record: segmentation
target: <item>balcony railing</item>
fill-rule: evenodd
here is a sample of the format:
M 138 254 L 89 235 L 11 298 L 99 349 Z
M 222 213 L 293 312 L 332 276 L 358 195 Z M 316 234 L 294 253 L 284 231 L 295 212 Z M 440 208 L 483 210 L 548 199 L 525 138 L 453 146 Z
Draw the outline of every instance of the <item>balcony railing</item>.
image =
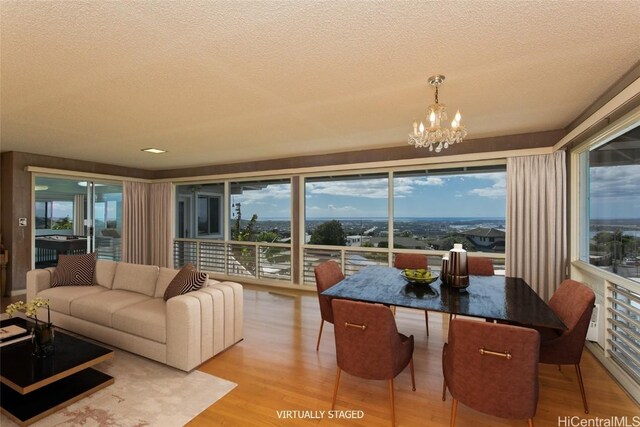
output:
M 447 254 L 449 251 L 392 250 L 385 248 L 371 248 L 332 246 L 311 245 L 305 245 L 303 251 L 303 280 L 304 284 L 315 284 L 314 268 L 317 265 L 328 260 L 333 260 L 339 263 L 346 277 L 356 273 L 361 269 L 369 265 L 390 265 L 389 258 L 389 251 L 393 254 L 404 252 L 419 253 L 424 253 L 428 258 L 428 267 L 435 271 L 440 271 L 442 255 Z M 504 265 L 505 263 L 504 254 L 492 254 L 491 258 L 494 262 L 494 267 L 497 274 L 504 274 Z M 473 256 L 480 256 L 474 253 Z
M 199 270 L 223 274 L 232 276 L 249 277 L 257 279 L 266 278 L 274 280 L 291 281 L 291 249 L 289 244 L 258 242 L 232 242 L 190 239 L 174 239 L 174 268 L 179 268 L 188 263 L 195 265 Z
M 195 265 L 199 270 L 232 276 L 292 282 L 292 257 L 290 244 L 259 242 L 231 242 L 195 239 L 174 239 L 174 267 L 179 268 L 188 263 Z M 303 245 L 303 285 L 315 285 L 314 267 L 321 263 L 330 260 L 336 260 L 342 268 L 345 276 L 349 276 L 370 265 L 392 265 L 389 261 L 389 253 L 394 254 L 404 252 L 419 252 L 428 256 L 428 266 L 435 271 L 440 271 L 441 257 L 449 251 L 427 251 L 380 248 L 372 248 L 313 245 Z M 504 274 L 504 254 L 492 254 L 496 274 Z M 475 256 L 486 256 L 486 254 L 471 254 Z
M 606 346 L 608 355 L 637 382 L 640 383 L 640 293 L 617 284 L 611 284 L 608 288 L 609 295 L 607 299 L 608 306 L 607 311 L 607 338 Z

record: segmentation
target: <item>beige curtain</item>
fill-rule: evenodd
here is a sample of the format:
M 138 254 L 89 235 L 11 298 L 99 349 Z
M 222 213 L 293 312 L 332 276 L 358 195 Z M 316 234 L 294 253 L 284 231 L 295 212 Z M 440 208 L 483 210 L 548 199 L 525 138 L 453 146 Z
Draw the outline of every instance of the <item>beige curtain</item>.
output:
M 150 263 L 162 267 L 173 268 L 172 233 L 173 218 L 172 211 L 172 185 L 169 183 L 157 183 L 150 186 L 150 236 L 149 243 Z
M 506 252 L 507 256 L 506 271 L 507 276 L 523 278 L 544 300 L 548 300 L 554 292 L 557 286 L 565 278 L 566 247 L 566 174 L 565 151 L 560 151 L 546 155 L 509 158 L 507 162 L 507 219 Z
M 73 215 L 73 234 L 77 236 L 85 236 L 85 229 L 84 225 L 85 217 L 86 194 L 74 194 Z
M 122 260 L 129 263 L 146 264 L 150 261 L 148 251 L 150 234 L 149 233 L 149 184 L 138 182 L 123 181 L 123 198 L 122 213 L 123 217 L 122 226 Z

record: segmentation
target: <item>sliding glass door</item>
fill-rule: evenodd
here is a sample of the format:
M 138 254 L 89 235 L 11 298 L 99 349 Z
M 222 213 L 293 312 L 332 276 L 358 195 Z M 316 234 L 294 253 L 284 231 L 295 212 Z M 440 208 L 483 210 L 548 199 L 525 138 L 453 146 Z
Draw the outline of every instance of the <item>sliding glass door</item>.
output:
M 34 227 L 34 260 L 36 269 L 56 265 L 59 254 L 81 254 L 95 251 L 100 259 L 120 260 L 121 254 L 122 194 L 122 184 L 53 177 L 36 177 L 34 188 L 34 217 L 32 223 Z

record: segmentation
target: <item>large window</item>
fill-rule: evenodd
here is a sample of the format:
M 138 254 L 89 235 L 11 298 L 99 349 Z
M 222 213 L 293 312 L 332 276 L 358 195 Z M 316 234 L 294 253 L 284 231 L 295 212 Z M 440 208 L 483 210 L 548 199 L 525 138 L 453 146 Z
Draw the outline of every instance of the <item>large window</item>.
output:
M 56 265 L 59 254 L 77 254 L 96 251 L 98 258 L 117 261 L 121 260 L 122 204 L 122 184 L 113 182 L 100 182 L 66 178 L 36 176 L 35 181 L 34 221 L 35 247 L 35 266 L 39 268 Z
M 58 231 L 65 230 L 72 230 L 73 222 L 73 201 L 35 201 L 35 226 L 36 230 L 54 230 Z
M 381 242 L 388 241 L 388 173 L 383 174 L 332 177 L 308 178 L 305 182 L 305 242 L 314 245 L 351 246 L 362 247 L 382 246 Z
M 480 252 L 504 253 L 505 246 L 506 173 L 504 165 L 487 167 L 463 168 L 430 171 L 424 170 L 394 173 L 393 191 L 394 197 L 394 248 L 407 249 L 450 250 L 454 243 L 461 243 L 468 252 Z
M 223 239 L 223 204 L 224 184 L 220 183 L 213 183 L 211 184 L 194 184 L 180 185 L 176 186 L 176 237 L 180 238 L 203 239 Z
M 276 243 L 281 242 L 290 242 L 291 234 L 291 188 L 290 179 L 284 180 L 253 181 L 245 182 L 230 182 L 230 240 L 239 241 L 255 241 Z
M 582 183 L 581 190 L 582 194 L 580 258 L 584 261 L 612 273 L 640 282 L 640 154 L 640 126 L 629 131 L 602 145 L 597 145 L 590 150 L 582 153 L 580 159 Z

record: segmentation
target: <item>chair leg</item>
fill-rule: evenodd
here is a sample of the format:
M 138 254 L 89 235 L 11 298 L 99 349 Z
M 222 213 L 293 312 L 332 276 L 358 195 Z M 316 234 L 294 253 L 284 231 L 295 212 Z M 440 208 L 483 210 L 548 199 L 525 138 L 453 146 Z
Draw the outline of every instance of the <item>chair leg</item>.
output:
M 341 370 L 339 366 L 337 369 L 337 371 L 335 383 L 333 396 L 331 410 L 334 410 L 335 406 L 336 399 L 337 395 L 338 386 L 339 386 Z
M 528 427 L 534 427 L 533 418 L 529 418 L 528 421 Z
M 396 314 L 396 306 L 390 306 L 390 309 L 395 317 Z
M 426 332 L 427 336 L 429 336 L 429 330 L 428 315 L 428 311 L 425 310 L 425 316 Z
M 323 329 L 324 320 L 322 318 L 321 321 L 320 326 L 319 333 L 317 341 L 316 351 L 319 351 L 319 346 L 322 333 Z
M 414 366 L 413 362 L 413 358 L 411 358 L 409 362 L 411 376 L 412 384 L 412 390 L 415 391 L 416 391 L 415 381 Z
M 395 415 L 394 394 L 394 386 L 393 379 L 389 379 L 389 393 L 390 397 L 391 413 L 391 419 L 392 427 L 396 426 L 395 425 Z
M 443 380 L 443 385 L 442 400 L 443 402 L 446 401 L 446 395 L 447 387 L 446 380 Z
M 450 427 L 455 427 L 456 422 L 456 418 L 457 406 L 458 402 L 457 399 L 454 398 L 452 402 L 451 416 L 450 423 Z
M 575 364 L 576 373 L 577 375 L 581 393 L 585 413 L 587 414 L 589 413 L 586 396 L 581 371 L 579 364 Z

